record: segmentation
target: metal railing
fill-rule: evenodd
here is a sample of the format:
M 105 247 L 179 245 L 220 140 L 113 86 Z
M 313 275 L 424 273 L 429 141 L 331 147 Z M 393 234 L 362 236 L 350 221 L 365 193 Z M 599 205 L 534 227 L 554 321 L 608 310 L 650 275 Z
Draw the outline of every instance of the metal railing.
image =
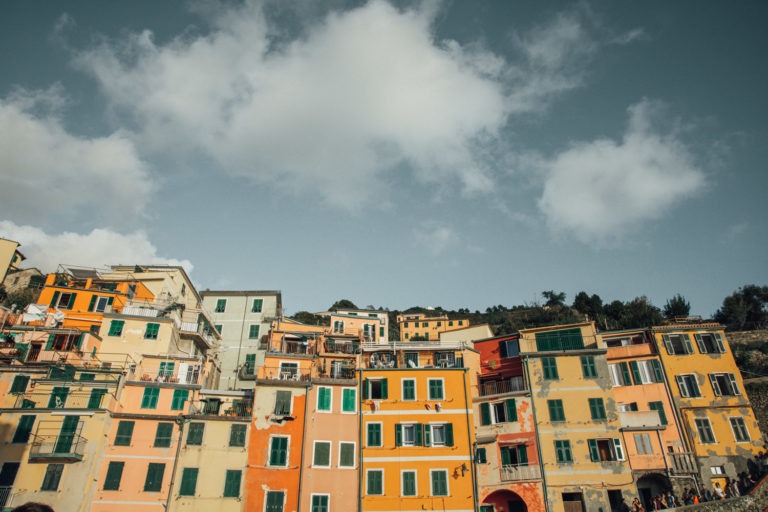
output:
M 36 436 L 31 444 L 29 457 L 30 461 L 54 460 L 56 459 L 74 461 L 82 460 L 87 439 L 77 434 L 60 434 L 55 436 Z
M 195 401 L 190 403 L 189 414 L 193 416 L 227 416 L 241 418 L 250 418 L 252 411 L 252 405 L 250 401 L 233 401 L 235 402 L 214 400 L 205 400 Z
M 319 371 L 317 376 L 320 378 L 332 379 L 345 380 L 356 379 L 356 369 L 353 367 L 345 367 L 337 368 L 331 367 L 324 370 Z
M 502 481 L 511 481 L 532 480 L 541 479 L 541 471 L 539 465 L 504 465 L 500 467 L 500 477 Z
M 259 374 L 257 378 L 269 380 L 292 381 L 307 381 L 311 380 L 311 369 L 305 368 L 299 368 L 280 366 L 281 367 L 269 366 L 264 366 L 259 369 Z
M 527 391 L 524 378 L 521 375 L 498 380 L 483 382 L 479 385 L 480 396 L 484 396 Z
M 12 490 L 12 486 L 0 486 L 0 509 L 11 505 Z
M 675 453 L 666 453 L 667 461 L 671 471 L 676 474 L 693 474 L 698 473 L 695 457 L 692 452 L 677 452 Z

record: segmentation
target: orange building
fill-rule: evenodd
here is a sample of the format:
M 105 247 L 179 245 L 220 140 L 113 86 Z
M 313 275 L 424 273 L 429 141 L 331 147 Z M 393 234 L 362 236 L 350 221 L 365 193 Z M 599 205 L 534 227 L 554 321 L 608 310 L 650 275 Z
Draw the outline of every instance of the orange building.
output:
M 402 314 L 397 316 L 397 321 L 401 339 L 405 341 L 414 340 L 435 341 L 440 339 L 440 333 L 466 328 L 471 324 L 468 319 L 452 319 L 446 316 L 428 316 L 422 313 L 414 314 Z

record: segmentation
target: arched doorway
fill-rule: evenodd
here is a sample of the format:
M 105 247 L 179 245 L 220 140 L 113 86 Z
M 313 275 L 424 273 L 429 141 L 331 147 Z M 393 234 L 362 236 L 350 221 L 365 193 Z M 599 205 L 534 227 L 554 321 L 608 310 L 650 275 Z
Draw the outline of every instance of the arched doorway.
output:
M 653 497 L 668 491 L 672 488 L 671 482 L 665 475 L 657 473 L 649 473 L 638 479 L 637 486 L 641 501 L 646 510 L 653 510 L 651 501 Z
M 480 508 L 481 512 L 527 512 L 528 508 L 523 498 L 514 492 L 509 490 L 498 490 L 487 496 L 483 501 Z

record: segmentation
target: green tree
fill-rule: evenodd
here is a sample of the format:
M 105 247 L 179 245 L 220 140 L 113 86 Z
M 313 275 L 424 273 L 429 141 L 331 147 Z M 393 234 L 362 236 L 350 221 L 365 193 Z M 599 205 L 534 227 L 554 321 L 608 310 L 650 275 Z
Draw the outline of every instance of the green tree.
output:
M 644 327 L 649 327 L 659 325 L 663 322 L 663 317 L 660 309 L 652 304 L 645 296 L 641 296 L 625 304 L 624 313 L 621 319 L 619 328 L 626 329 Z
M 590 319 L 597 321 L 603 314 L 603 303 L 601 298 L 596 294 L 589 296 L 586 292 L 582 291 L 576 295 L 572 307 L 584 315 L 588 315 Z
M 564 306 L 566 297 L 566 294 L 563 292 L 555 292 L 552 290 L 542 292 L 542 295 L 546 302 L 543 304 L 547 307 Z
M 728 330 L 754 330 L 768 327 L 768 286 L 761 286 L 750 284 L 742 287 L 724 299 L 722 307 L 715 313 L 715 320 L 725 325 Z
M 305 311 L 299 311 L 291 317 L 292 319 L 307 325 L 328 325 L 330 321 L 328 317 L 326 317 L 319 315 L 315 315 L 309 312 Z
M 667 301 L 663 309 L 663 314 L 665 318 L 671 318 L 679 316 L 685 317 L 690 315 L 690 303 L 681 294 L 677 294 Z
M 36 291 L 29 289 L 24 289 L 16 291 L 7 294 L 2 302 L 3 305 L 10 308 L 15 305 L 17 311 L 23 311 L 29 303 L 33 303 L 36 299 L 38 294 Z
M 329 309 L 329 311 L 336 311 L 340 309 L 358 309 L 356 305 L 351 301 L 347 299 L 343 299 L 335 302 Z

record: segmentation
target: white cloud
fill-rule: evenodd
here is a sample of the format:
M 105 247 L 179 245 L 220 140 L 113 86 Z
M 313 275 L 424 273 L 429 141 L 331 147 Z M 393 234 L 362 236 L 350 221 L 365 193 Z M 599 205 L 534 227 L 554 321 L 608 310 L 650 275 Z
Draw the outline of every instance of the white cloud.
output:
M 527 61 L 519 70 L 479 45 L 435 40 L 432 25 L 438 10 L 428 3 L 420 9 L 399 10 L 388 3 L 374 0 L 355 10 L 333 13 L 291 41 L 283 42 L 257 5 L 219 12 L 210 34 L 179 38 L 165 45 L 156 44 L 150 32 L 135 33 L 122 42 L 106 42 L 79 55 L 77 63 L 96 77 L 114 109 L 131 122 L 143 146 L 158 152 L 173 151 L 211 158 L 221 170 L 259 182 L 273 184 L 290 193 L 313 194 L 330 204 L 353 208 L 374 200 L 384 200 L 387 173 L 405 162 L 419 180 L 443 184 L 458 183 L 466 193 L 492 191 L 495 172 L 484 151 L 494 146 L 512 114 L 539 109 L 551 96 L 578 85 L 579 81 L 571 76 L 578 65 L 581 48 L 590 47 L 587 36 L 576 18 L 564 16 L 518 41 Z
M 451 248 L 455 247 L 459 244 L 460 239 L 456 232 L 451 228 L 437 223 L 433 221 L 422 222 L 422 224 L 412 230 L 412 238 L 415 245 L 423 247 L 436 256 L 441 254 Z
M 23 267 L 35 267 L 44 272 L 54 272 L 59 264 L 67 264 L 87 267 L 104 268 L 110 265 L 127 264 L 164 264 L 181 266 L 190 273 L 193 267 L 190 261 L 163 257 L 159 256 L 155 247 L 142 230 L 127 234 L 123 234 L 107 229 L 95 229 L 86 234 L 67 232 L 56 234 L 50 234 L 36 227 L 25 225 L 19 225 L 3 219 L 0 223 L 0 237 L 17 241 L 22 244 L 20 250 L 26 256 Z
M 43 222 L 52 218 L 84 218 L 115 223 L 129 223 L 139 216 L 148 199 L 152 188 L 145 165 L 138 156 L 132 142 L 122 134 L 116 133 L 105 137 L 83 138 L 70 135 L 59 121 L 59 114 L 67 105 L 57 87 L 46 91 L 33 92 L 22 90 L 0 100 L 0 207 L 0 218 L 12 218 L 18 222 Z
M 696 166 L 688 149 L 674 134 L 661 135 L 651 122 L 659 106 L 649 101 L 643 101 L 629 108 L 629 124 L 621 142 L 605 139 L 575 144 L 544 164 L 546 175 L 543 192 L 538 205 L 553 232 L 573 237 L 585 243 L 603 243 L 618 240 L 630 229 L 648 221 L 657 219 L 683 201 L 701 191 L 705 184 L 704 173 Z

